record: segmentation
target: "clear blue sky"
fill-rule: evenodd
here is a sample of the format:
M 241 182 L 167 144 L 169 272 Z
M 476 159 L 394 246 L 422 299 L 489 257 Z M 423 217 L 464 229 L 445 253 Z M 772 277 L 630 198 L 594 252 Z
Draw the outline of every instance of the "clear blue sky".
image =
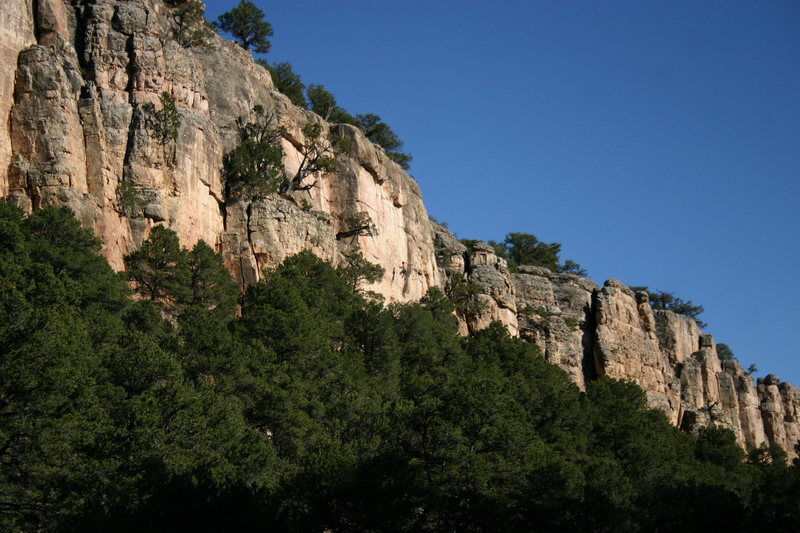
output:
M 403 2 L 293 0 L 281 2 L 256 1 L 275 28 L 269 62 L 290 61 L 305 83 L 324 84 L 351 113 L 376 113 L 395 129 L 415 158 L 410 169 L 421 185 L 428 211 L 462 238 L 501 240 L 508 231 L 526 232 L 564 245 L 562 257 L 579 262 L 599 284 L 612 276 L 630 285 L 648 285 L 704 305 L 708 332 L 732 348 L 741 362 L 800 385 L 800 268 L 800 4 L 796 1 L 633 1 L 601 2 L 408 0 Z M 209 20 L 235 5 L 235 0 L 208 0 Z

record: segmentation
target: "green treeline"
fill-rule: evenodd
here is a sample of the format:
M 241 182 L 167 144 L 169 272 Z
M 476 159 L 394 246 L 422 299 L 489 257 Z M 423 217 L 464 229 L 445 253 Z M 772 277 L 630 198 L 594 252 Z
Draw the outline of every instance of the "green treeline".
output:
M 646 408 L 644 393 L 633 384 L 600 379 L 581 394 L 560 369 L 545 362 L 534 346 L 512 338 L 497 324 L 466 339 L 457 336 L 452 304 L 436 289 L 419 303 L 387 306 L 354 288 L 370 268 L 361 260 L 336 270 L 307 252 L 294 256 L 241 296 L 218 256 L 204 243 L 185 250 L 171 231 L 156 226 L 143 246 L 125 259 L 130 274 L 116 274 L 97 253 L 101 244 L 64 208 L 46 208 L 26 217 L 9 203 L 0 203 L 0 530 L 7 531 L 557 531 L 788 531 L 797 526 L 800 474 L 777 450 L 755 450 L 746 462 L 728 430 L 712 429 L 691 437 L 670 426 L 661 412 Z
M 490 240 L 486 243 L 493 248 L 498 257 L 506 259 L 510 272 L 517 272 L 519 265 L 528 265 L 544 267 L 554 272 L 577 274 L 582 277 L 588 277 L 588 272 L 577 263 L 569 259 L 561 263 L 559 256 L 561 249 L 561 244 L 556 242 L 550 243 L 539 241 L 533 234 L 513 232 L 506 235 L 504 241 L 500 242 Z M 475 241 L 463 240 L 461 241 L 470 248 L 470 243 Z

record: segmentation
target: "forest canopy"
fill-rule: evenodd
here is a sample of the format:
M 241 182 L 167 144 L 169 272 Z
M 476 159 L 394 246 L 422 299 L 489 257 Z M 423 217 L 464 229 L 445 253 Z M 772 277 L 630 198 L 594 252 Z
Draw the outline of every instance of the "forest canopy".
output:
M 633 383 L 599 379 L 580 392 L 563 371 L 545 361 L 535 346 L 511 337 L 499 323 L 466 338 L 458 336 L 452 303 L 435 288 L 418 303 L 383 305 L 357 290 L 358 273 L 336 269 L 306 251 L 288 259 L 241 295 L 215 252 L 202 242 L 186 250 L 171 231 L 157 225 L 140 249 L 126 257 L 129 274 L 116 274 L 99 254 L 100 242 L 78 223 L 69 209 L 48 207 L 26 216 L 10 203 L 0 202 L 0 529 L 7 531 L 221 531 L 532 531 L 789 531 L 799 522 L 800 477 L 779 449 L 755 449 L 746 460 L 730 431 L 713 427 L 691 436 L 672 427 L 661 412 L 647 408 L 644 393 Z

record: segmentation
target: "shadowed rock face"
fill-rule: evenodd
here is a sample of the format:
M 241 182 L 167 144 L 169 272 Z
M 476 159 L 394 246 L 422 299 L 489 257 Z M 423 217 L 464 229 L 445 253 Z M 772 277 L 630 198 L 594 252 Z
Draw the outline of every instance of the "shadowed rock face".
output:
M 432 286 L 446 288 L 456 275 L 477 286 L 480 313 L 459 317 L 463 334 L 480 329 L 499 319 L 512 333 L 538 345 L 547 359 L 565 369 L 579 388 L 598 375 L 634 380 L 645 389 L 651 405 L 662 409 L 673 423 L 690 431 L 712 423 L 732 428 L 743 447 L 775 442 L 793 455 L 794 443 L 800 440 L 800 392 L 771 375 L 755 383 L 736 361 L 719 361 L 712 337 L 703 335 L 691 319 L 650 308 L 646 295 L 636 294 L 615 279 L 600 287 L 576 276 L 523 265 L 514 275 L 488 245 L 476 243 L 469 250 L 445 229 L 429 222 L 417 183 L 356 128 L 326 124 L 315 114 L 292 105 L 286 97 L 275 91 L 269 74 L 238 46 L 213 36 L 211 48 L 183 48 L 175 39 L 170 8 L 160 0 L 96 0 L 90 4 L 65 0 L 1 0 L 0 5 L 0 59 L 8 68 L 0 69 L 0 195 L 11 198 L 27 210 L 49 205 L 69 205 L 84 225 L 94 230 L 103 243 L 103 253 L 117 270 L 123 267 L 123 256 L 139 246 L 155 223 L 175 229 L 185 247 L 203 239 L 222 253 L 226 264 L 242 286 L 259 281 L 263 270 L 306 248 L 337 265 L 357 245 L 367 259 L 386 268 L 384 278 L 368 288 L 395 302 L 417 300 Z M 339 171 L 316 177 L 318 186 L 292 198 L 226 199 L 222 157 L 238 143 L 237 119 L 253 120 L 253 106 L 260 105 L 284 127 L 285 172 L 292 175 L 300 166 L 304 124 L 321 121 L 325 136 L 334 131 L 350 141 L 350 154 L 338 157 Z M 182 121 L 176 141 L 161 145 L 148 126 L 148 103 L 158 109 L 163 91 L 174 97 Z M 345 237 L 349 217 L 365 211 L 379 231 L 375 234 Z M 140 198 L 135 206 L 123 206 L 118 194 L 119 183 L 127 183 Z

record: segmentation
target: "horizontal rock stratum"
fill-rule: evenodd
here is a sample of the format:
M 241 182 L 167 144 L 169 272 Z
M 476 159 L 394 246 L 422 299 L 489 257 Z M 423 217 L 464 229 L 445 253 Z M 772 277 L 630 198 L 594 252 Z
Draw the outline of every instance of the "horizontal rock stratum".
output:
M 525 265 L 514 275 L 490 247 L 478 243 L 468 250 L 444 228 L 430 222 L 416 181 L 354 127 L 328 124 L 312 112 L 297 107 L 275 89 L 268 72 L 237 45 L 214 36 L 211 48 L 185 48 L 177 42 L 169 7 L 159 0 L 96 0 L 89 5 L 65 0 L 3 0 L 0 4 L 0 59 L 7 68 L 0 70 L 0 193 L 29 211 L 46 205 L 67 205 L 103 241 L 103 253 L 115 269 L 122 269 L 124 255 L 137 248 L 154 225 L 163 224 L 175 230 L 186 247 L 202 239 L 216 248 L 241 286 L 257 282 L 263 270 L 306 248 L 336 265 L 357 246 L 367 259 L 384 267 L 384 278 L 368 288 L 393 301 L 418 300 L 432 287 L 445 288 L 457 275 L 480 286 L 481 312 L 460 319 L 462 332 L 476 331 L 499 319 L 512 333 L 538 345 L 547 359 L 565 369 L 579 387 L 600 375 L 636 381 L 646 392 L 651 405 L 663 410 L 672 423 L 690 431 L 711 423 L 731 428 L 744 448 L 775 442 L 794 457 L 794 445 L 800 438 L 800 390 L 770 374 L 755 384 L 736 361 L 720 361 L 712 337 L 703 334 L 692 320 L 667 311 L 652 311 L 645 294 L 636 294 L 615 279 L 601 287 L 589 280 Z M 320 123 L 326 133 L 333 130 L 350 140 L 350 154 L 340 157 L 340 171 L 319 177 L 319 187 L 293 194 L 293 201 L 278 197 L 226 200 L 222 157 L 237 144 L 237 119 L 250 120 L 259 104 L 284 127 L 284 164 L 288 172 L 298 169 L 304 124 Z M 174 97 L 182 120 L 176 143 L 165 148 L 148 132 L 144 115 L 147 103 L 157 105 L 162 91 Z M 353 215 L 366 212 L 379 230 L 375 234 L 338 238 Z M 123 209 L 117 197 L 120 182 L 133 187 L 144 201 L 135 209 Z

